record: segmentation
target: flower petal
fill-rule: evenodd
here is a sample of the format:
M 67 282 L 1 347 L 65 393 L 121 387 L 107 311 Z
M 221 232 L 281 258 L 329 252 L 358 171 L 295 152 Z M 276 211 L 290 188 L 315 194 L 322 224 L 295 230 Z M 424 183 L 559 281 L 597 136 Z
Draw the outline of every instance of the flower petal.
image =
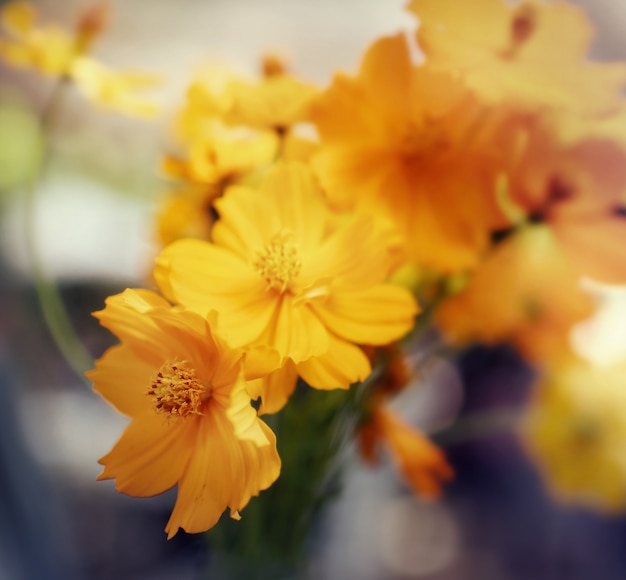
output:
M 361 349 L 345 341 L 339 339 L 331 335 L 329 350 L 323 355 L 312 358 L 297 365 L 297 370 L 301 377 L 312 387 L 326 390 L 340 388 L 347 389 L 352 384 L 364 380 L 371 372 L 370 362 Z
M 414 317 L 419 310 L 414 298 L 406 289 L 389 284 L 385 284 L 359 291 L 335 293 L 329 296 L 325 302 L 312 303 L 311 307 L 326 327 L 341 338 L 360 344 L 383 345 L 403 337 L 414 326 Z
M 292 296 L 284 295 L 276 312 L 275 319 L 261 339 L 278 351 L 284 359 L 288 357 L 297 363 L 325 352 L 328 348 L 328 334 L 324 326 L 316 315 L 306 303 L 296 303 Z
M 161 493 L 174 486 L 179 480 L 191 455 L 197 419 L 185 421 L 169 421 L 149 409 L 147 412 L 133 420 L 127 428 L 120 439 L 110 452 L 99 460 L 105 467 L 98 480 L 116 478 L 116 490 L 133 496 L 146 497 Z
M 117 345 L 110 348 L 96 363 L 96 368 L 86 374 L 87 378 L 94 381 L 94 391 L 98 393 L 114 406 L 120 412 L 126 415 L 134 417 L 145 412 L 150 407 L 147 391 L 150 386 L 150 382 L 155 372 L 154 368 L 140 359 L 129 349 L 124 345 Z
M 298 372 L 295 365 L 291 360 L 287 360 L 284 366 L 269 374 L 264 377 L 248 382 L 248 391 L 253 400 L 261 396 L 261 405 L 259 408 L 259 414 L 272 414 L 281 410 L 295 390 L 298 376 Z
M 193 453 L 180 483 L 176 504 L 166 527 L 168 539 L 174 536 L 180 527 L 190 534 L 205 531 L 215 524 L 228 506 L 233 510 L 239 510 L 246 506 L 252 496 L 267 488 L 276 480 L 280 471 L 280 459 L 276 450 L 274 433 L 263 423 L 259 423 L 271 444 L 260 447 L 251 442 L 239 440 L 235 437 L 231 423 L 222 412 L 211 413 L 210 420 L 201 420 L 192 445 Z

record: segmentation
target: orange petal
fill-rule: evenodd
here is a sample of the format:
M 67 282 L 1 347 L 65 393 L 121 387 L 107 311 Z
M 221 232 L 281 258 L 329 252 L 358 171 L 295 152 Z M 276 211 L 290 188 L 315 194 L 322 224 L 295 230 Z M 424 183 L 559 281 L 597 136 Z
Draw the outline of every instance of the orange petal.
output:
M 85 375 L 94 382 L 94 391 L 100 394 L 120 412 L 133 417 L 143 413 L 149 408 L 149 400 L 146 393 L 149 387 L 155 371 L 153 367 L 143 361 L 124 345 L 117 345 L 108 349 L 106 353 L 96 362 L 96 368 Z
M 195 440 L 192 444 L 193 453 L 180 482 L 177 501 L 166 528 L 168 539 L 174 536 L 180 527 L 190 534 L 205 531 L 215 524 L 228 506 L 233 510 L 239 510 L 246 506 L 252 496 L 269 487 L 278 477 L 280 470 L 280 459 L 276 451 L 274 434 L 264 423 L 259 422 L 271 444 L 260 447 L 251 442 L 239 440 L 235 437 L 231 423 L 224 414 L 217 412 L 200 421 Z
M 99 460 L 105 467 L 98 479 L 116 479 L 116 490 L 133 496 L 146 497 L 161 493 L 172 487 L 179 481 L 191 454 L 197 418 L 186 421 L 168 421 L 162 416 L 150 410 L 132 421 L 111 451 Z
M 453 471 L 442 452 L 420 432 L 413 428 L 387 409 L 381 407 L 376 410 L 376 420 L 388 444 L 391 453 L 399 465 L 414 491 L 419 495 L 433 498 L 439 496 L 441 492 L 442 482 L 450 480 L 453 476 Z
M 158 369 L 167 357 L 169 351 L 163 341 L 163 334 L 152 318 L 144 315 L 152 308 L 169 307 L 168 303 L 156 294 L 148 291 L 138 291 L 129 289 L 121 293 L 107 298 L 105 302 L 105 309 L 94 314 L 103 326 L 109 329 L 139 357 L 144 361 L 151 364 Z
M 259 447 L 268 445 L 269 441 L 261 427 L 261 423 L 258 419 L 256 410 L 251 406 L 251 397 L 248 391 L 248 385 L 243 376 L 243 372 L 241 372 L 239 380 L 232 385 L 230 389 L 229 405 L 226 409 L 226 413 L 231 422 L 234 429 L 234 435 L 239 439 L 253 442 Z

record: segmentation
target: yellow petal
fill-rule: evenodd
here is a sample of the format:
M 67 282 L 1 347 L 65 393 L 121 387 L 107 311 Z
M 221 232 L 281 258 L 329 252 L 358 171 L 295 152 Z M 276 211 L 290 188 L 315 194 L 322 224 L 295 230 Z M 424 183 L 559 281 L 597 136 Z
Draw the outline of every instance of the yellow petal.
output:
M 265 376 L 281 367 L 283 362 L 283 358 L 276 349 L 266 344 L 256 344 L 245 349 L 245 360 L 244 369 L 247 380 L 255 380 Z
M 232 424 L 234 429 L 234 433 L 237 438 L 255 443 L 258 447 L 269 445 L 269 441 L 262 428 L 256 412 L 251 404 L 251 398 L 247 388 L 249 386 L 244 379 L 242 372 L 238 381 L 230 388 L 229 406 L 226 409 L 226 413 Z
M 296 367 L 292 361 L 288 360 L 284 366 L 269 374 L 262 378 L 248 382 L 248 391 L 253 400 L 261 396 L 261 405 L 259 409 L 259 414 L 272 414 L 281 410 L 295 389 L 298 377 L 298 373 Z
M 275 204 L 271 203 L 257 191 L 243 186 L 233 186 L 227 190 L 226 194 L 215 202 L 215 206 L 221 218 L 214 227 L 213 238 L 216 244 L 233 252 L 244 261 L 252 261 L 256 256 L 256 252 L 262 250 L 272 237 L 282 228 L 276 212 Z
M 283 358 L 290 358 L 297 363 L 325 352 L 328 348 L 328 334 L 324 326 L 316 315 L 306 303 L 294 304 L 293 296 L 283 295 L 273 321 L 267 331 L 261 339 L 279 352 Z
M 347 389 L 354 383 L 365 380 L 371 371 L 370 362 L 361 349 L 345 341 L 339 339 L 331 335 L 329 349 L 324 355 L 314 357 L 297 365 L 297 370 L 301 377 L 312 387 L 326 390 L 340 388 Z
M 310 305 L 325 326 L 339 337 L 358 344 L 384 345 L 401 338 L 414 326 L 414 317 L 419 309 L 412 295 L 404 288 L 388 284 L 357 291 L 335 293 L 328 297 L 326 301 Z
M 367 216 L 359 216 L 328 237 L 323 242 L 312 249 L 302 269 L 301 278 L 304 285 L 332 276 L 333 287 L 338 288 L 358 289 L 382 283 L 388 276 L 394 264 L 390 252 L 390 240 L 385 234 L 377 235 L 375 220 Z M 362 259 L 366 254 L 367 260 Z M 359 240 L 358 245 L 354 240 Z
M 266 329 L 274 313 L 277 304 L 272 294 L 266 291 L 263 279 L 233 253 L 206 242 L 188 239 L 175 242 L 166 248 L 157 259 L 157 264 L 154 275 L 159 286 L 172 300 L 205 317 L 210 310 L 218 311 L 232 347 L 238 347 L 251 343 Z
M 258 275 L 234 253 L 202 240 L 182 239 L 175 242 L 166 247 L 157 258 L 154 276 L 161 290 L 174 301 L 202 314 L 206 314 L 212 307 L 214 296 L 223 297 L 220 303 L 228 304 L 229 297 L 236 296 L 253 288 L 264 290 L 264 284 Z
M 281 226 L 295 233 L 303 253 L 316 247 L 322 239 L 328 219 L 328 210 L 323 200 L 321 191 L 307 167 L 301 163 L 293 162 L 276 166 L 264 179 L 261 189 L 261 195 L 272 196 L 277 201 L 272 207 L 277 213 Z

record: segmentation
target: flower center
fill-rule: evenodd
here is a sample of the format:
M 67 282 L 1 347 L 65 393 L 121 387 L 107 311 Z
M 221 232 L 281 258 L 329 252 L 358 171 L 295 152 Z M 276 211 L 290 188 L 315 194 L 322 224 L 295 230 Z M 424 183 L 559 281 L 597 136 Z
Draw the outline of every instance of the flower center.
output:
M 293 235 L 285 231 L 274 236 L 270 244 L 266 246 L 262 252 L 258 252 L 257 259 L 253 262 L 253 266 L 258 273 L 266 280 L 269 289 L 275 289 L 283 293 L 288 289 L 291 283 L 298 275 L 302 265 L 298 256 L 298 252 L 296 247 L 292 241 Z
M 163 364 L 152 380 L 151 386 L 146 393 L 151 399 L 157 413 L 170 417 L 186 417 L 193 414 L 201 415 L 200 406 L 207 397 L 209 392 L 196 376 L 194 369 L 185 361 L 176 362 L 172 363 L 168 361 Z

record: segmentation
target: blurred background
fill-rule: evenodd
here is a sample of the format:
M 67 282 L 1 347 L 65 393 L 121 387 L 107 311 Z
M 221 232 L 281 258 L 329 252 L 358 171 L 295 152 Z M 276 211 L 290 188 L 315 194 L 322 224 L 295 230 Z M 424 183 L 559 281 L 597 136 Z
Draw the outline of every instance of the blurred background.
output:
M 127 421 L 89 390 L 63 358 L 43 319 L 33 281 L 34 255 L 45 276 L 57 286 L 76 330 L 91 356 L 98 357 L 114 340 L 90 315 L 112 293 L 144 284 L 155 253 L 155 207 L 164 189 L 157 169 L 167 145 L 171 115 L 184 99 L 185 86 L 197 66 L 215 61 L 246 73 L 256 72 L 261 55 L 271 50 L 286 55 L 296 74 L 323 87 L 337 70 L 354 72 L 365 49 L 378 36 L 414 26 L 399 0 L 349 0 L 306 2 L 302 0 L 112 0 L 109 24 L 90 52 L 112 67 L 157 72 L 166 80 L 158 95 L 166 110 L 156 121 L 140 121 L 96 108 L 68 89 L 45 137 L 50 152 L 32 205 L 23 191 L 42 146 L 35 119 L 51 97 L 52 82 L 32 72 L 0 66 L 0 418 L 0 580 L 199 579 L 209 577 L 210 554 L 204 537 L 179 534 L 168 543 L 163 530 L 175 498 L 173 492 L 145 500 L 117 495 L 113 482 L 95 482 L 100 469 L 97 461 L 118 438 Z M 413 497 L 390 464 L 375 472 L 361 466 L 355 454 L 348 451 L 345 493 L 326 512 L 312 545 L 311 577 L 332 579 L 525 580 L 618 580 L 626 577 L 626 518 L 602 516 L 581 508 L 558 505 L 546 494 L 539 475 L 510 430 L 502 429 L 468 440 L 441 440 L 458 475 L 440 504 L 423 504 Z M 461 416 L 486 410 L 513 410 L 525 402 L 533 375 L 508 348 L 470 350 L 456 365 L 430 358 L 423 366 L 421 383 L 406 392 L 400 404 L 422 428 L 439 430 Z M 626 4 L 612 0 L 584 0 L 584 5 L 598 31 L 591 54 L 598 59 L 626 59 Z M 626 301 L 623 290 L 609 292 L 601 322 L 579 332 L 580 345 L 598 356 L 626 348 Z M 34 1 L 43 22 L 55 22 L 70 29 L 88 2 L 81 0 Z

